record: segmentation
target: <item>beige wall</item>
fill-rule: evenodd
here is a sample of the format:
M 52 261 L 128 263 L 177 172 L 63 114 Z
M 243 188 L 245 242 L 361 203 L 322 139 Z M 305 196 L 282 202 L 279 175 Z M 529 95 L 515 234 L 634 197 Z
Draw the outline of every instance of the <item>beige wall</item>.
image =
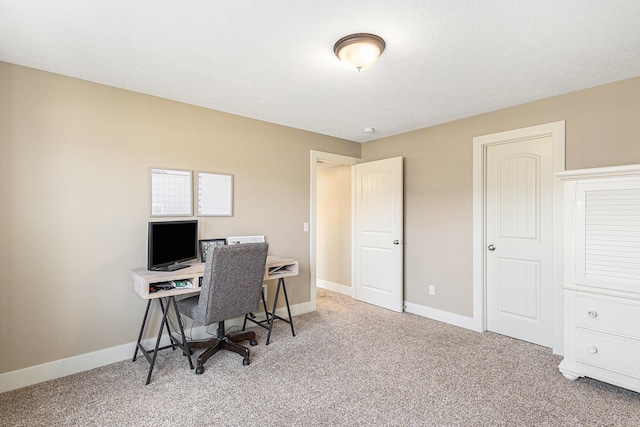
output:
M 128 270 L 146 265 L 146 237 L 149 206 L 149 167 L 164 167 L 234 174 L 234 216 L 229 218 L 200 217 L 200 238 L 264 234 L 270 243 L 270 254 L 294 257 L 300 261 L 300 276 L 287 282 L 292 304 L 309 301 L 309 233 L 303 232 L 303 223 L 309 221 L 310 149 L 360 157 L 360 144 L 200 108 L 0 62 L 0 278 L 0 373 L 2 373 L 136 341 L 145 303 L 128 286 Z
M 362 159 L 367 161 L 396 156 L 405 156 L 405 299 L 410 302 L 466 316 L 472 316 L 472 137 L 562 120 L 566 120 L 566 169 L 575 169 L 640 163 L 640 77 L 624 81 L 510 108 L 363 144 Z M 436 296 L 428 295 L 428 284 L 436 284 Z
M 316 182 L 317 204 L 317 213 L 316 275 L 317 279 L 345 286 L 351 286 L 351 197 L 351 166 L 338 165 L 318 169 Z

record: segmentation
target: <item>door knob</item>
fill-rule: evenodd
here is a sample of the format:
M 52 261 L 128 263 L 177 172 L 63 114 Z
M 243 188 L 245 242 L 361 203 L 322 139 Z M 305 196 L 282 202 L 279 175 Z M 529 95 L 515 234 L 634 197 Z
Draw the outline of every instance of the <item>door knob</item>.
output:
M 488 250 L 491 251 L 495 251 L 496 248 L 495 247 L 493 244 L 491 244 L 488 246 Z
M 394 246 L 395 245 L 399 245 L 400 243 L 400 241 L 396 239 L 396 240 L 393 241 Z

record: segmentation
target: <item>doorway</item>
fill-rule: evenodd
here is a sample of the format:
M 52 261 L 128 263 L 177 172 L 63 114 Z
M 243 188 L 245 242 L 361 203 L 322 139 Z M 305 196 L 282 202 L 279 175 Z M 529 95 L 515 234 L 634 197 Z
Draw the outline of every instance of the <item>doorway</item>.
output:
M 339 290 L 359 300 L 399 312 L 403 310 L 403 159 L 399 157 L 363 163 L 357 158 L 311 151 L 311 200 L 310 255 L 310 301 L 315 310 L 316 302 L 316 286 L 332 283 L 319 275 L 332 271 L 333 265 L 322 265 L 331 257 L 337 265 L 346 263 L 350 272 L 349 285 L 333 284 L 334 290 Z M 341 256 L 335 257 L 335 248 L 341 246 L 327 239 L 326 235 L 320 236 L 320 226 L 324 226 L 318 216 L 325 211 L 334 211 L 333 207 L 324 209 L 319 206 L 319 189 L 324 185 L 320 181 L 321 170 L 349 167 L 349 174 L 342 174 L 345 178 L 340 185 L 350 187 L 348 198 L 350 215 L 347 229 L 342 228 L 342 239 L 350 249 Z M 332 234 L 325 229 L 322 234 Z M 330 252 L 329 257 L 320 252 Z M 338 217 L 333 223 L 341 222 Z M 349 183 L 344 182 L 349 175 Z M 347 212 L 343 211 L 342 215 L 346 216 Z
M 327 231 L 326 227 L 330 228 L 330 232 L 319 239 L 318 232 L 318 212 L 320 208 L 325 213 L 332 211 L 329 206 L 318 206 L 319 201 L 325 203 L 334 196 L 325 193 L 322 198 L 318 196 L 319 190 L 331 193 L 331 187 L 338 185 L 345 187 L 340 190 L 341 194 L 336 196 L 339 200 L 344 200 L 346 189 L 348 193 L 349 201 L 353 200 L 354 189 L 352 184 L 353 180 L 351 166 L 362 162 L 359 158 L 352 157 L 316 151 L 312 150 L 310 162 L 311 199 L 310 228 L 310 300 L 314 310 L 316 306 L 316 286 L 320 285 L 321 287 L 355 297 L 354 278 L 350 267 L 353 259 L 353 248 L 350 244 L 353 240 L 353 210 L 351 204 L 347 212 L 342 208 L 332 214 L 344 215 L 343 221 L 349 225 L 348 248 L 345 253 L 344 237 L 345 232 L 344 228 L 334 225 L 341 219 L 338 217 L 328 218 L 326 214 L 322 219 L 323 232 Z M 326 247 L 331 244 L 330 238 L 337 235 L 341 239 L 340 248 L 340 254 L 343 258 L 338 272 L 324 273 L 331 271 L 329 263 L 335 253 L 327 255 Z M 345 261 L 349 266 L 349 270 L 346 274 L 344 269 Z M 345 168 L 349 168 L 348 179 L 345 175 Z M 323 182 L 319 182 L 319 178 L 322 180 L 326 178 Z M 339 283 L 345 280 L 349 283 Z
M 562 184 L 554 175 L 555 172 L 564 170 L 564 121 L 474 138 L 474 318 L 479 330 L 489 330 L 552 348 L 555 353 L 562 353 Z
M 316 214 L 316 286 L 322 288 L 354 297 L 354 290 L 351 279 L 352 259 L 352 191 L 351 187 L 352 179 L 352 170 L 350 165 L 338 164 L 320 160 L 317 165 L 316 194 L 317 205 Z

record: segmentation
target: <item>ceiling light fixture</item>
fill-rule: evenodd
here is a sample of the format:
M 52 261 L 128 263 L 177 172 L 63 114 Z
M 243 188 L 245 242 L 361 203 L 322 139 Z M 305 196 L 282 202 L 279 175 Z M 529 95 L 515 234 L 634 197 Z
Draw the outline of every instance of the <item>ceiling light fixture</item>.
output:
M 386 45 L 383 39 L 376 35 L 365 33 L 356 33 L 344 37 L 337 41 L 334 46 L 334 52 L 339 59 L 346 64 L 360 71 L 373 65 L 384 50 Z

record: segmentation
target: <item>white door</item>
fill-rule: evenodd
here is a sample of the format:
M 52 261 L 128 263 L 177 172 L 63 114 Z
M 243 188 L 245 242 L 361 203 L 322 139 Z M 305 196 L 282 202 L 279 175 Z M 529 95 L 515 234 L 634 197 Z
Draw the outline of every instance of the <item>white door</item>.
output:
M 515 142 L 487 146 L 486 183 L 486 255 L 487 329 L 505 335 L 548 347 L 552 347 L 553 333 L 553 188 L 552 136 L 539 136 Z
M 398 312 L 403 312 L 403 157 L 392 158 L 355 165 L 355 263 L 356 299 Z

